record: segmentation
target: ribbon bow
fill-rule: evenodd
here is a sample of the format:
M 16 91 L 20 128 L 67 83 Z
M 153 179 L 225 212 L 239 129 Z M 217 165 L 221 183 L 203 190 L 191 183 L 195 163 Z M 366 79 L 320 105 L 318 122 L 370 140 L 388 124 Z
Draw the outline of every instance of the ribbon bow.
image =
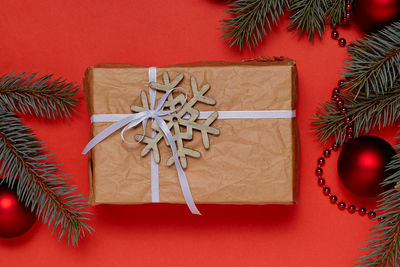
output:
M 186 103 L 187 97 L 187 92 L 182 88 L 178 87 L 170 90 L 165 93 L 158 102 L 156 108 L 147 110 L 130 115 L 116 122 L 101 132 L 92 139 L 90 141 L 83 150 L 82 154 L 85 154 L 95 146 L 116 131 L 123 127 L 124 127 L 120 134 L 122 139 L 125 143 L 132 144 L 125 140 L 124 135 L 126 131 L 142 123 L 144 132 L 146 128 L 148 119 L 152 118 L 163 132 L 169 143 L 173 154 L 174 161 L 183 195 L 188 207 L 193 214 L 201 215 L 194 202 L 189 186 L 185 173 L 179 161 L 177 148 L 172 134 L 166 123 L 162 117 L 173 113 L 180 109 Z M 162 110 L 163 106 L 166 101 L 168 96 L 176 89 L 185 93 L 185 99 L 183 103 L 179 108 L 172 110 Z

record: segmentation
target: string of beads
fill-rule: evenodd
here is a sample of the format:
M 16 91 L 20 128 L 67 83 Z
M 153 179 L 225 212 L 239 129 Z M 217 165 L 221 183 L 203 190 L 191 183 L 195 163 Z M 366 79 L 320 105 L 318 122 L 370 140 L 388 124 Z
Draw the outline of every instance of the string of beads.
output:
M 347 210 L 351 215 L 357 212 L 360 216 L 364 216 L 367 214 L 368 218 L 373 219 L 376 217 L 376 212 L 372 210 L 368 211 L 365 207 L 361 207 L 357 208 L 354 204 L 348 205 L 343 201 L 338 201 L 338 197 L 332 193 L 331 189 L 326 184 L 326 182 L 322 175 L 323 175 L 323 171 L 322 167 L 325 165 L 326 159 L 330 157 L 332 152 L 338 150 L 339 146 L 334 142 L 330 148 L 324 149 L 321 157 L 317 161 L 317 167 L 315 171 L 317 178 L 317 182 L 320 187 L 322 187 L 322 191 L 325 196 L 329 197 L 329 201 L 333 204 L 337 205 L 339 210 Z M 338 87 L 333 89 L 331 99 L 335 101 L 339 112 L 345 116 L 346 138 L 344 144 L 352 141 L 353 137 L 353 127 L 351 124 L 351 117 L 347 115 L 348 110 L 345 106 L 343 99 L 339 95 L 341 90 L 345 85 L 345 80 L 339 80 Z M 350 21 L 352 15 L 351 12 L 353 8 L 353 4 L 351 0 L 345 0 L 345 4 L 346 14 L 342 20 L 342 24 L 347 25 Z M 332 31 L 331 34 L 332 39 L 337 40 L 340 47 L 345 47 L 347 43 L 345 38 L 339 38 L 339 32 L 336 25 L 331 24 Z M 382 216 L 377 219 L 380 221 L 384 219 Z
M 361 207 L 357 208 L 354 204 L 348 205 L 343 201 L 339 201 L 337 196 L 333 194 L 330 188 L 326 185 L 326 181 L 323 177 L 323 167 L 326 163 L 326 159 L 331 156 L 332 151 L 336 151 L 340 148 L 334 141 L 330 148 L 324 149 L 321 157 L 318 158 L 317 163 L 317 167 L 315 173 L 317 177 L 317 183 L 322 189 L 323 194 L 328 197 L 331 203 L 336 205 L 341 210 L 346 210 L 351 214 L 358 212 L 359 215 L 363 216 L 367 214 L 368 218 L 373 219 L 376 217 L 376 212 L 372 210 L 368 211 L 365 207 Z M 351 124 L 351 117 L 347 115 L 347 109 L 344 105 L 344 100 L 339 96 L 340 90 L 345 86 L 345 80 L 340 80 L 338 83 L 338 87 L 333 89 L 332 94 L 332 100 L 334 100 L 338 109 L 341 114 L 345 116 L 346 138 L 344 144 L 352 141 L 353 137 L 353 127 Z M 382 219 L 378 218 L 380 220 Z

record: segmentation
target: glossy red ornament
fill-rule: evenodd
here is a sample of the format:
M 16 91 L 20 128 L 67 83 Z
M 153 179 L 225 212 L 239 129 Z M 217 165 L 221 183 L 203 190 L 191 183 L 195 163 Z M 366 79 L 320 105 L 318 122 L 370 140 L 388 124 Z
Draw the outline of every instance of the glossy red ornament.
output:
M 347 188 L 352 192 L 358 195 L 368 197 L 375 197 L 384 190 L 380 184 L 388 174 L 385 170 L 385 167 L 395 153 L 395 151 L 389 143 L 379 137 L 367 135 L 353 139 L 353 141 L 345 145 L 340 153 L 337 166 L 340 179 Z
M 4 184 L 0 184 L 0 237 L 7 238 L 16 237 L 23 234 L 29 230 L 33 225 L 35 221 L 35 215 L 20 202 L 15 191 L 10 189 Z
M 375 31 L 383 27 L 400 18 L 400 0 L 356 0 L 354 7 L 354 13 L 355 23 L 363 30 L 368 33 L 369 32 Z

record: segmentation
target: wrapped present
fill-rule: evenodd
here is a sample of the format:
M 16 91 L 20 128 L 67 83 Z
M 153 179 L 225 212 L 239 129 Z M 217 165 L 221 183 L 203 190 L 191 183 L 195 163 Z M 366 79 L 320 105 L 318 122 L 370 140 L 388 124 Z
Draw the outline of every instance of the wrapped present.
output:
M 241 62 L 205 62 L 157 67 L 109 64 L 102 64 L 88 68 L 84 80 L 85 96 L 92 122 L 91 131 L 92 140 L 84 152 L 89 151 L 90 204 L 131 204 L 157 202 L 172 203 L 188 203 L 241 204 L 291 204 L 297 202 L 298 182 L 299 144 L 295 112 L 297 91 L 297 73 L 295 61 L 285 58 L 260 58 Z

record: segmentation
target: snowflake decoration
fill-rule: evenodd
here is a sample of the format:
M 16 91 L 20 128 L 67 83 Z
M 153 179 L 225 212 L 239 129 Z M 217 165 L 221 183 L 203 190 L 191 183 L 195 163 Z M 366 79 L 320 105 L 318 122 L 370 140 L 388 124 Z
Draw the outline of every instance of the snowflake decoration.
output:
M 202 154 L 198 151 L 184 146 L 184 140 L 192 140 L 193 136 L 193 130 L 201 131 L 203 145 L 207 150 L 210 146 L 208 134 L 219 135 L 220 130 L 210 125 L 217 119 L 218 112 L 214 112 L 202 123 L 197 122 L 200 112 L 194 108 L 195 104 L 199 102 L 210 105 L 215 105 L 216 101 L 209 97 L 205 96 L 206 92 L 210 89 L 210 85 L 206 84 L 199 89 L 195 78 L 191 76 L 190 81 L 193 97 L 184 104 L 185 97 L 182 93 L 174 97 L 171 93 L 164 104 L 162 109 L 167 110 L 173 110 L 181 106 L 183 107 L 176 112 L 162 117 L 165 121 L 172 134 L 177 147 L 179 159 L 183 168 L 187 168 L 187 156 L 198 158 Z M 153 151 L 154 158 L 157 163 L 161 161 L 158 146 L 159 141 L 163 139 L 169 147 L 168 141 L 159 127 L 154 121 L 151 127 L 156 133 L 154 137 L 139 135 L 135 136 L 136 140 L 140 140 L 146 144 L 141 153 L 142 158 L 151 151 Z M 164 93 L 172 89 L 177 87 L 184 77 L 182 73 L 176 76 L 171 82 L 167 72 L 163 72 L 163 84 L 155 82 L 150 82 L 150 87 L 157 91 Z M 142 112 L 150 109 L 149 103 L 146 92 L 142 90 L 141 95 L 142 106 L 131 105 L 132 112 Z M 174 165 L 174 159 L 172 155 L 167 161 L 168 166 Z

